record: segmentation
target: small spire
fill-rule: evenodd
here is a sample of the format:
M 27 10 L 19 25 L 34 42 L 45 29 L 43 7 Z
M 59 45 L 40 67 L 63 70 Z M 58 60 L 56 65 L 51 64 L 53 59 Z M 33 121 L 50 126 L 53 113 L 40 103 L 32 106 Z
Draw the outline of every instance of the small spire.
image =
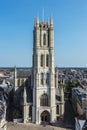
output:
M 16 70 L 16 65 L 14 65 L 14 69 Z
M 14 68 L 16 68 L 16 65 L 14 65 Z
M 39 26 L 39 20 L 38 15 L 35 19 L 35 26 Z
M 24 95 L 23 93 L 24 99 L 24 104 L 28 103 L 27 102 L 26 97 L 27 99 L 26 92 L 26 87 L 24 85 Z
M 15 73 L 14 71 L 14 76 L 16 79 L 17 75 L 17 72 L 16 65 L 14 65 L 14 69 Z
M 51 15 L 50 20 L 50 26 L 53 27 L 53 20 Z
M 44 21 L 44 9 L 43 7 L 42 19 L 43 23 Z

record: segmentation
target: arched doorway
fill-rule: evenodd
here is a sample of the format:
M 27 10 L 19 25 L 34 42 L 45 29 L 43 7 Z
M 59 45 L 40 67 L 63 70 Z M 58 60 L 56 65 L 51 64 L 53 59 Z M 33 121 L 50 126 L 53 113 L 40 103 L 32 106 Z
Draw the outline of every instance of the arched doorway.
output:
M 43 111 L 41 114 L 41 122 L 48 122 L 49 124 L 50 120 L 50 115 L 48 111 Z

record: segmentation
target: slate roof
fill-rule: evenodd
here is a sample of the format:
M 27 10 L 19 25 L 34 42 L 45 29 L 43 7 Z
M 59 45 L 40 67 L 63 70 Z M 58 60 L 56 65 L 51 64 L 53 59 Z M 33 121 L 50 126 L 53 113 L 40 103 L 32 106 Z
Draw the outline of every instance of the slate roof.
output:
M 17 77 L 29 77 L 31 74 L 32 68 L 28 68 L 30 69 L 17 69 Z

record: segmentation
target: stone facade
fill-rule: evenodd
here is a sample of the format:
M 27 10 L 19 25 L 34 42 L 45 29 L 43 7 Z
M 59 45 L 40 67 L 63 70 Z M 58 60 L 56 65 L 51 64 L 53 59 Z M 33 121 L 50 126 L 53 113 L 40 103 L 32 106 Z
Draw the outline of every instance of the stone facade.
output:
M 32 116 L 33 114 L 32 122 L 38 124 L 42 121 L 45 121 L 49 119 L 40 119 L 43 118 L 48 118 L 48 115 L 41 117 L 42 112 L 47 111 L 49 113 L 50 117 L 49 121 L 52 122 L 56 120 L 56 111 L 55 94 L 55 80 L 54 63 L 54 29 L 52 21 L 52 19 L 50 19 L 50 24 L 42 22 L 43 23 L 39 23 L 39 21 L 37 18 L 35 23 L 34 30 L 34 40 L 33 57 L 33 76 L 34 82 L 32 83 L 33 87 L 33 107 Z M 44 94 L 46 94 L 48 98 L 48 104 L 43 106 L 40 104 L 41 96 Z M 34 116 L 35 115 L 37 116 Z
M 49 23 L 43 22 L 39 22 L 39 19 L 37 18 L 36 17 L 35 21 L 33 33 L 33 65 L 30 71 L 29 75 L 30 83 L 31 81 L 30 86 L 25 84 L 26 81 L 28 77 L 28 75 L 25 79 L 22 75 L 22 78 L 17 76 L 17 71 L 15 67 L 15 84 L 14 95 L 15 95 L 15 93 L 18 89 L 21 91 L 22 91 L 22 97 L 19 99 L 23 100 L 22 104 L 23 110 L 23 119 L 24 123 L 30 122 L 30 121 L 34 123 L 39 124 L 42 122 L 55 122 L 57 117 L 63 114 L 64 112 L 64 96 L 63 89 L 58 88 L 58 70 L 54 68 L 54 27 L 53 23 L 52 18 L 50 18 Z M 24 82 L 20 87 L 23 89 L 19 89 L 20 88 L 18 84 L 18 82 L 19 79 Z M 58 114 L 59 115 L 57 115 L 56 111 L 59 111 Z M 58 97 L 60 97 L 61 100 L 60 101 Z M 33 94 L 30 96 L 31 92 Z M 14 101 L 15 99 L 15 97 L 17 96 L 14 96 Z M 26 80 L 21 80 L 24 79 Z M 58 108 L 58 110 L 56 109 Z M 61 110 L 60 112 L 59 110 Z

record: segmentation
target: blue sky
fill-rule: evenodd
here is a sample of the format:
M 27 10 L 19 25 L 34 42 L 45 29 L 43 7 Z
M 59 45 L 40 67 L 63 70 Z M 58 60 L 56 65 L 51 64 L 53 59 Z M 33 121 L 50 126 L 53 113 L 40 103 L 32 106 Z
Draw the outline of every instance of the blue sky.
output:
M 44 7 L 44 21 L 46 21 L 47 22 L 50 16 L 51 15 L 52 15 L 54 23 L 55 37 L 55 66 L 62 67 L 87 67 L 87 0 L 0 0 L 0 67 L 4 66 L 5 67 L 12 67 L 15 65 L 19 67 L 31 67 L 32 65 L 33 35 L 33 31 L 34 19 L 36 15 L 40 15 L 39 16 L 40 21 L 42 21 L 42 11 Z

